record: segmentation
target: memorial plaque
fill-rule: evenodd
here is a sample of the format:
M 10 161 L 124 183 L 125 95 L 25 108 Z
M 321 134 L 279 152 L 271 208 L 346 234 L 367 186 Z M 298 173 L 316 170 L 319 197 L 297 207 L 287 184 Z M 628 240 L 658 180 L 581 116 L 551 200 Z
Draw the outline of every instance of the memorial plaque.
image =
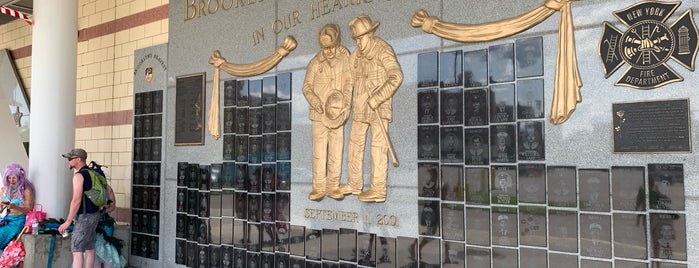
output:
M 178 188 L 177 191 L 177 198 L 176 203 L 177 201 L 176 211 L 179 212 L 186 212 L 186 198 L 187 192 L 186 188 Z
M 210 173 L 210 166 L 208 165 L 200 165 L 198 185 L 199 190 L 204 191 L 211 189 L 210 188 L 210 178 L 211 180 Z
M 656 261 L 652 261 L 654 262 L 651 262 L 652 267 L 674 268 L 686 268 L 689 266 L 686 264 L 676 263 L 662 262 Z
M 439 209 L 440 211 L 439 201 L 425 200 L 418 199 L 418 212 L 420 216 L 420 220 L 419 231 L 421 235 L 439 236 L 440 232 L 440 221 Z
M 480 88 L 476 89 L 472 89 L 464 91 L 464 126 L 480 126 L 489 124 L 488 115 L 488 110 L 489 112 L 488 103 L 489 103 L 487 97 L 488 91 L 484 88 Z
M 488 83 L 488 54 L 486 49 L 481 49 L 483 50 L 467 51 L 463 53 L 464 71 L 464 86 L 468 88 L 469 87 L 477 87 L 486 86 Z
M 236 166 L 236 182 L 235 187 L 237 191 L 247 191 L 249 188 L 249 180 L 248 182 L 249 177 L 248 168 L 248 164 L 242 164 L 236 163 L 235 168 Z
M 261 214 L 260 208 L 261 206 L 261 195 L 257 194 L 248 194 L 248 202 L 247 213 L 248 211 L 247 217 L 248 221 L 253 222 L 260 222 Z
M 268 252 L 274 252 L 276 247 L 275 248 L 276 236 L 276 227 L 274 223 L 264 223 L 264 221 L 261 225 L 261 251 Z
M 210 241 L 211 236 L 210 231 L 209 219 L 204 219 L 200 218 L 198 221 L 197 238 L 197 242 L 200 244 L 209 244 L 211 240 Z
M 292 80 L 291 73 L 279 73 L 277 76 L 277 82 L 276 80 L 277 90 L 277 101 L 287 101 L 291 100 L 292 95 L 291 86 Z
M 456 88 L 452 89 L 440 90 L 440 119 L 441 125 L 459 125 L 463 124 L 463 90 L 460 88 Z
M 439 70 L 440 77 L 440 87 L 444 88 L 453 87 L 461 87 L 463 84 L 463 73 L 462 50 L 455 50 L 457 51 L 441 52 L 439 61 L 440 71 Z
M 186 266 L 189 267 L 195 267 L 197 259 L 198 253 L 197 248 L 197 244 L 193 242 L 187 242 L 186 244 L 187 248 L 186 253 Z M 137 249 L 137 247 L 132 247 L 132 249 Z M 134 245 L 134 243 L 131 244 Z
M 548 202 L 550 206 L 567 207 L 577 207 L 576 172 L 576 168 L 572 166 L 547 166 L 547 173 Z
M 201 217 L 209 217 L 210 213 L 209 206 L 210 200 L 209 195 L 210 197 L 209 192 L 199 192 L 198 203 L 199 208 L 198 211 L 198 215 Z
M 143 92 L 142 101 L 142 113 L 144 114 L 148 114 L 153 113 L 152 100 L 152 92 Z M 198 79 L 193 79 L 186 82 L 196 81 Z M 180 79 L 180 77 L 177 78 Z
M 490 115 L 490 122 L 493 123 L 515 122 L 515 89 L 514 84 L 503 84 L 501 85 L 494 85 L 489 87 Z
M 491 267 L 491 250 L 488 248 L 470 247 L 470 246 L 466 248 L 466 267 Z
M 490 246 L 490 209 L 488 208 L 466 207 L 466 240 L 467 244 L 479 245 L 484 246 Z
M 546 204 L 546 166 L 543 164 L 518 164 L 519 202 L 522 203 L 529 203 Z
M 613 213 L 613 234 L 614 256 L 617 257 L 640 259 L 644 260 L 648 258 L 647 250 L 646 221 L 646 215 L 641 214 L 621 213 Z
M 234 217 L 235 199 L 235 194 L 234 190 L 223 190 L 221 199 L 222 205 L 222 209 L 221 207 L 222 213 L 222 217 Z
M 547 262 L 547 250 L 543 249 L 531 248 L 520 248 L 520 266 L 518 267 L 525 268 L 534 268 L 549 267 L 549 264 Z
M 176 250 L 175 257 L 175 263 L 184 265 L 185 264 L 186 256 L 186 242 L 185 240 L 177 239 L 175 242 L 175 252 Z
M 520 78 L 538 76 L 543 76 L 543 39 L 540 35 L 539 37 L 533 37 L 524 39 L 520 39 L 515 42 L 517 77 Z
M 339 249 L 339 231 L 337 230 L 324 228 L 322 231 L 322 245 L 321 254 L 323 260 L 338 261 Z
M 466 165 L 485 165 L 489 164 L 489 147 L 488 149 L 489 139 L 488 128 L 478 128 L 472 129 L 466 128 L 468 129 L 464 129 L 465 149 L 464 161 Z
M 249 126 L 248 122 L 249 118 L 249 108 L 240 108 L 240 107 L 235 109 L 235 113 L 232 113 L 236 116 L 235 123 L 236 121 L 235 128 L 235 133 L 239 135 L 249 134 Z
M 582 268 L 612 268 L 612 263 L 610 262 L 595 260 L 586 259 L 582 259 L 580 264 Z
M 504 125 L 494 125 L 490 126 L 490 148 L 491 163 L 515 163 L 516 161 L 515 125 L 508 124 Z
M 583 256 L 601 258 L 611 258 L 611 220 L 609 215 L 590 214 L 582 213 L 580 215 L 580 237 L 581 241 L 580 245 L 581 249 L 581 255 Z
M 274 254 L 272 253 L 262 253 L 261 256 L 261 262 L 260 267 L 275 267 Z
M 447 203 L 442 203 L 442 221 L 442 237 L 443 239 L 459 241 L 464 241 L 465 237 L 464 229 L 464 208 L 463 204 Z
M 418 163 L 418 183 L 420 186 L 418 190 L 418 197 L 439 197 L 440 192 L 438 191 L 439 179 L 439 165 L 436 163 Z
M 228 108 L 224 108 L 224 114 L 223 133 L 226 134 L 235 133 L 236 129 L 236 125 L 235 122 L 237 118 L 236 117 L 236 112 L 235 114 L 236 108 L 234 107 L 226 107 Z
M 578 171 L 579 177 L 579 185 L 580 191 L 579 195 L 580 209 L 583 211 L 588 211 L 609 212 L 610 208 L 609 173 L 609 169 L 581 169 Z
M 439 160 L 439 127 L 435 125 L 434 126 L 418 126 L 418 160 Z
M 269 77 L 264 77 L 262 80 L 262 104 L 272 104 L 276 103 L 276 85 L 277 81 L 275 76 L 267 76 Z
M 492 219 L 493 224 L 492 241 L 493 245 L 512 246 L 518 246 L 518 241 L 517 229 L 518 217 L 517 208 L 511 207 L 492 207 Z
M 137 93 L 135 94 L 134 95 L 134 113 L 135 115 L 139 115 L 144 114 L 143 109 L 143 97 L 145 93 Z
M 420 267 L 439 267 L 441 264 L 441 253 L 440 255 L 441 247 L 441 241 L 439 238 L 425 237 L 419 237 L 419 244 Z
M 290 234 L 291 232 L 290 243 L 290 254 L 297 256 L 305 256 L 305 227 L 303 226 L 291 225 L 291 229 Z
M 234 219 L 232 218 L 222 218 L 221 221 L 221 244 L 228 245 L 232 246 L 234 244 L 233 241 L 233 237 Z
M 418 54 L 417 62 L 418 68 L 417 74 L 418 80 L 417 88 L 434 87 L 438 86 L 438 62 L 439 56 L 438 52 L 434 51 L 435 52 L 427 52 Z
M 186 183 L 188 188 L 198 188 L 199 170 L 199 165 L 195 163 L 189 163 L 188 168 L 188 175 L 186 178 Z
M 497 83 L 513 81 L 514 79 L 514 48 L 512 43 L 507 43 L 505 44 L 497 45 L 489 47 L 488 63 L 489 71 L 490 83 Z
M 267 134 L 263 136 L 263 144 L 262 161 L 265 162 L 274 162 L 277 160 L 276 155 L 276 134 Z
M 520 244 L 524 245 L 546 247 L 547 243 L 547 227 L 546 229 L 547 219 L 546 217 L 547 213 L 546 208 L 541 206 L 519 206 L 519 220 Z
M 518 267 L 518 250 L 510 248 L 494 247 L 492 249 L 492 259 L 493 267 Z
M 236 171 L 235 166 L 235 162 L 224 162 L 222 168 L 222 188 L 227 189 L 233 188 L 235 185 L 235 177 Z
M 212 163 L 210 166 L 210 188 L 213 190 L 217 190 L 222 188 L 222 164 L 220 163 Z
M 648 170 L 650 197 L 650 209 L 675 210 L 685 210 L 685 198 L 684 194 L 685 190 L 684 183 L 684 169 L 683 164 L 648 164 Z
M 260 193 L 261 187 L 261 181 L 260 183 L 261 175 L 261 165 L 250 164 L 249 166 L 248 164 L 248 192 L 251 193 Z
M 617 103 L 612 103 L 613 145 L 614 153 L 691 153 L 691 131 L 689 115 L 689 99 L 672 100 L 639 102 Z
M 288 223 L 278 222 L 275 224 L 276 232 L 276 238 L 275 247 L 276 245 L 275 251 L 288 253 L 289 252 L 290 230 L 290 226 Z
M 222 206 L 222 192 L 220 191 L 211 191 L 210 194 L 210 202 L 209 206 L 210 210 L 210 217 L 221 217 L 222 209 L 221 204 Z
M 262 191 L 270 192 L 275 190 L 275 179 L 276 165 L 274 164 L 264 164 L 263 163 L 261 173 L 262 171 Z
M 651 213 L 650 216 L 651 240 L 651 257 L 656 258 L 683 261 L 687 261 L 687 244 L 686 239 L 687 233 L 687 229 L 685 225 L 685 214 Z
M 398 236 L 396 239 L 396 267 L 418 267 L 418 261 L 417 259 L 418 255 L 417 248 L 418 250 L 417 239 L 412 237 L 404 237 Z
M 441 165 L 441 196 L 442 200 L 451 201 L 464 201 L 464 174 L 463 176 L 464 169 L 462 165 L 457 166 L 451 165 Z
M 280 190 L 290 190 L 290 184 L 291 186 L 290 177 L 290 171 L 291 167 L 289 162 L 278 162 L 277 165 L 277 189 Z
M 521 161 L 541 161 L 545 160 L 545 149 L 544 126 L 543 121 L 526 121 L 524 122 L 518 122 L 518 159 Z
M 223 96 L 224 100 L 224 106 L 232 106 L 236 105 L 236 80 L 230 79 L 232 80 L 227 80 L 223 82 L 224 88 Z
M 307 259 L 316 260 L 321 260 L 321 240 L 322 230 L 314 229 L 305 229 L 305 255 Z
M 549 249 L 558 251 L 574 253 L 578 252 L 578 220 L 576 211 L 556 210 L 549 209 L 548 213 L 549 227 Z
M 217 268 L 221 267 L 222 247 L 220 246 L 216 246 L 213 245 L 209 246 L 209 257 L 210 255 L 209 262 L 209 267 L 212 268 Z
M 550 264 L 562 267 L 578 267 L 578 256 L 576 255 L 568 254 L 554 253 L 550 252 L 548 257 L 548 261 Z
M 181 213 L 177 213 L 176 216 L 176 238 L 186 238 L 185 234 L 186 226 L 186 214 Z
M 152 134 L 155 138 L 156 137 L 162 136 L 162 114 L 152 115 Z
M 454 268 L 460 267 L 464 267 L 465 263 L 465 254 L 466 252 L 464 243 L 453 242 L 443 241 L 442 246 L 442 258 L 441 267 Z
M 259 267 L 259 266 L 261 262 L 261 258 L 260 253 L 256 252 L 252 252 L 248 251 L 246 256 L 247 264 L 245 267 Z
M 611 170 L 612 190 L 612 205 L 614 210 L 639 211 L 646 211 L 645 190 L 645 167 L 627 167 L 613 166 Z
M 441 146 L 440 150 L 441 160 L 442 163 L 463 163 L 463 132 L 462 127 L 442 127 L 440 130 L 440 139 Z
M 276 206 L 274 198 L 275 200 L 275 194 L 273 193 L 266 193 L 262 194 L 262 221 L 271 222 L 275 221 L 275 211 L 274 211 Z
M 489 202 L 490 190 L 489 183 L 490 179 L 489 174 L 489 168 L 465 168 L 465 177 L 466 185 L 465 189 L 466 193 L 465 197 L 466 201 L 466 204 L 479 205 L 488 205 L 490 201 Z
M 133 136 L 134 138 L 138 138 L 143 137 L 143 121 L 144 117 L 142 116 L 134 116 L 133 127 Z
M 491 204 L 505 204 L 516 205 L 518 201 L 517 200 L 517 166 L 491 166 Z
M 205 73 L 195 74 L 182 76 L 178 76 L 176 82 L 175 111 L 175 146 L 188 145 L 204 145 L 205 116 L 206 112 L 205 105 Z
M 259 252 L 261 248 L 261 236 L 260 229 L 261 227 L 259 223 L 249 222 L 247 224 L 247 249 L 248 251 Z
M 234 263 L 233 267 L 247 267 L 246 264 L 247 264 L 246 259 L 246 252 L 244 249 L 240 249 L 236 248 L 235 250 L 234 248 Z
M 239 80 L 237 81 L 236 82 L 236 98 L 237 102 L 236 105 L 240 107 L 248 106 L 249 104 L 249 80 Z
M 614 267 L 619 268 L 649 268 L 649 264 L 647 263 L 641 262 L 637 262 L 618 259 L 614 261 Z M 663 264 L 661 267 L 669 267 L 667 266 Z M 653 267 L 661 266 L 659 265 L 659 263 L 658 265 Z
M 140 156 L 141 154 L 140 160 L 143 161 L 151 161 L 152 151 L 151 147 L 152 143 L 152 139 L 143 139 L 139 141 L 141 142 L 141 147 Z
M 276 195 L 276 220 L 279 221 L 290 221 L 290 193 L 286 192 L 277 192 Z
M 291 103 L 287 102 L 283 102 L 285 103 L 278 103 L 276 106 L 276 119 L 277 131 L 280 131 L 291 130 Z
M 437 88 L 433 88 L 431 89 L 422 89 L 418 90 L 418 124 L 425 124 L 438 123 L 439 121 L 438 104 L 437 106 L 438 99 Z
M 357 236 L 357 245 L 358 251 L 357 256 L 359 265 L 374 267 L 376 266 L 376 234 L 370 233 L 359 232 Z
M 180 187 L 187 187 L 186 183 L 187 169 L 188 163 L 186 162 L 178 162 L 177 165 L 177 186 Z M 134 170 L 135 172 L 135 167 Z
M 209 219 L 210 229 L 210 243 L 220 245 L 221 243 L 221 231 L 222 223 L 221 218 L 211 218 Z
M 276 105 L 267 105 L 262 108 L 262 129 L 263 133 L 275 133 L 276 131 Z
M 232 268 L 233 266 L 234 251 L 233 247 L 229 246 L 224 246 L 222 250 L 222 258 L 221 265 L 222 263 L 222 268 Z
M 198 197 L 199 193 L 198 190 L 194 190 L 190 189 L 187 192 L 187 214 L 194 215 L 198 215 L 198 206 L 199 202 Z
M 278 253 L 276 253 L 275 256 L 276 266 L 274 267 L 292 267 L 294 266 L 290 266 L 290 258 L 288 254 Z
M 531 79 L 529 80 L 521 80 L 517 82 L 517 119 L 539 119 L 544 117 L 544 83 L 543 79 Z
M 291 133 L 289 132 L 281 132 L 277 134 L 277 160 L 291 160 L 290 154 L 291 138 Z
M 250 108 L 248 112 L 249 120 L 249 125 L 248 134 L 253 135 L 262 135 L 263 119 L 262 108 L 257 107 L 259 108 Z
M 357 260 L 356 251 L 357 253 L 357 232 L 355 229 L 343 228 L 339 228 L 339 260 L 343 261 L 356 262 Z
M 379 244 L 377 247 L 377 258 L 378 256 L 377 264 L 377 268 L 384 268 L 395 267 L 396 249 L 396 239 L 391 237 L 379 237 Z
M 142 125 L 143 129 L 142 129 L 141 133 L 143 137 L 151 137 L 153 136 L 152 129 L 152 117 L 148 115 L 146 116 L 142 116 Z
M 235 194 L 235 209 L 234 213 L 236 218 L 239 219 L 247 219 L 247 194 L 246 192 L 242 192 L 236 191 Z
M 197 240 L 197 229 L 199 224 L 198 221 L 199 221 L 198 217 L 189 215 L 186 218 L 186 223 L 187 227 L 186 238 L 188 241 L 192 241 L 196 242 Z M 135 221 L 134 224 L 134 228 L 138 227 L 138 226 Z M 134 220 L 138 218 L 137 216 L 136 218 L 134 214 Z
M 248 163 L 254 163 L 258 164 L 261 163 L 262 159 L 262 136 L 251 136 L 250 135 L 249 140 Z

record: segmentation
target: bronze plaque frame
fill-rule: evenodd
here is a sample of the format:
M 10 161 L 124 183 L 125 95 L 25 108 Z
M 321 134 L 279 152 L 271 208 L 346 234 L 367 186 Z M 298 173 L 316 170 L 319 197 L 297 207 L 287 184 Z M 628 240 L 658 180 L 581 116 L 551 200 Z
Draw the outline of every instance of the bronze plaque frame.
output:
M 612 103 L 612 119 L 613 153 L 692 153 L 691 136 L 690 103 L 689 99 L 670 99 L 670 100 Z
M 205 129 L 205 116 L 206 112 L 205 105 L 206 94 L 205 87 L 206 80 L 205 73 L 201 73 L 177 76 L 176 81 L 175 114 L 175 146 L 189 146 L 204 145 Z

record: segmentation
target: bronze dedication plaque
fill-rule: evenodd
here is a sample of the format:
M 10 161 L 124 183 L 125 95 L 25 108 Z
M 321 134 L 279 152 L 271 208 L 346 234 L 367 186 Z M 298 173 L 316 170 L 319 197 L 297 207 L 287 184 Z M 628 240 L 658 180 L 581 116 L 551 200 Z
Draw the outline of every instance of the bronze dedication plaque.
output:
M 691 135 L 688 99 L 671 100 L 625 103 L 612 103 L 614 153 L 676 153 L 691 152 Z

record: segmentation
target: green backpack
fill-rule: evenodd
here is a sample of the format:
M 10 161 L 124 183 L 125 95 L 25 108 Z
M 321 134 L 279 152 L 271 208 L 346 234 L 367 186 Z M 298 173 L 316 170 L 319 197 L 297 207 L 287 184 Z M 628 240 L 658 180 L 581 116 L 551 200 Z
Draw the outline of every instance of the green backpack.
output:
M 94 205 L 99 207 L 107 205 L 108 199 L 107 181 L 105 176 L 103 172 L 98 165 L 96 169 L 94 165 L 88 169 L 88 173 L 90 174 L 92 185 L 91 189 L 84 191 L 84 194 L 92 201 Z

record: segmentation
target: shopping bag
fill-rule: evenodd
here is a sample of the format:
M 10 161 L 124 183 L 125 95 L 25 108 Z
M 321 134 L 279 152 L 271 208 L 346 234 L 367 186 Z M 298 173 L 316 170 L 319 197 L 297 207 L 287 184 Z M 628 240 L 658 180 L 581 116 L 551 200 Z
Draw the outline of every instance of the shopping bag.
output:
M 43 206 L 40 204 L 35 204 L 34 209 L 30 211 L 26 214 L 25 227 L 29 227 L 26 232 L 27 233 L 31 232 L 31 226 L 34 219 L 39 223 L 45 220 L 47 215 L 46 216 L 46 212 L 43 211 Z
M 0 257 L 0 268 L 9 268 L 17 265 L 24 260 L 26 253 L 23 243 L 20 239 L 23 233 L 29 229 L 26 225 L 19 234 L 16 239 L 9 242 L 4 251 Z

